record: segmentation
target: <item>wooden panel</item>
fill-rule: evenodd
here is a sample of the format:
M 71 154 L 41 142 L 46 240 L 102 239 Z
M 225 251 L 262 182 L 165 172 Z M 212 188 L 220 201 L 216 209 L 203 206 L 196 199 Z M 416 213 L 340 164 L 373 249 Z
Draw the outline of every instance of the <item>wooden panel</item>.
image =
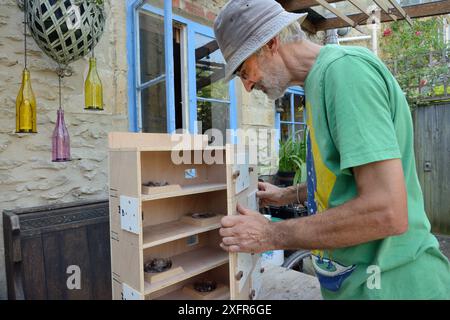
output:
M 81 288 L 76 290 L 66 290 L 66 299 L 73 300 L 88 300 L 92 299 L 91 288 L 91 280 L 89 275 L 90 271 L 89 248 L 87 238 L 87 233 L 86 228 L 77 228 L 64 232 L 61 236 L 61 250 L 65 255 L 61 255 L 62 259 L 61 264 L 65 272 L 69 266 L 74 265 L 79 267 L 81 272 Z M 66 280 L 70 276 L 65 273 Z M 76 246 L 72 245 L 77 242 Z
M 134 234 L 121 229 L 119 206 L 120 202 L 119 195 L 134 197 L 140 199 L 141 191 L 140 154 L 136 151 L 109 151 L 109 173 L 110 195 L 110 223 L 111 245 L 111 252 L 117 252 L 117 255 L 111 255 L 111 268 L 113 283 L 113 297 L 121 296 L 121 287 L 115 284 L 124 282 L 129 286 L 139 291 L 143 291 L 144 287 L 144 278 L 140 267 L 143 265 L 142 252 L 142 234 Z M 120 292 L 114 291 L 120 287 Z M 141 204 L 138 211 L 141 211 Z
M 228 215 L 237 215 L 236 206 L 238 203 L 248 208 L 249 202 L 254 203 L 249 197 L 250 194 L 254 194 L 257 189 L 257 185 L 258 181 L 257 176 L 257 171 L 255 166 L 251 164 L 249 167 L 250 181 L 249 187 L 245 189 L 238 194 L 236 194 L 236 188 L 234 175 L 237 152 L 234 150 L 232 145 L 227 145 L 227 149 L 226 153 L 227 157 L 227 197 Z M 229 253 L 230 265 L 230 289 L 231 299 L 243 299 L 248 300 L 251 292 L 251 277 L 248 273 L 244 275 L 239 282 L 236 278 L 240 271 L 238 267 L 240 259 L 238 259 L 238 255 L 242 255 L 242 257 L 248 256 L 249 259 L 243 259 L 251 261 L 252 265 L 249 269 L 250 274 L 256 264 L 257 259 L 261 256 L 259 254 L 250 256 L 250 254 L 238 253 Z M 240 281 L 244 281 L 243 285 Z
M 21 247 L 22 255 L 22 266 L 23 282 L 25 298 L 26 299 L 42 300 L 47 299 L 47 289 L 45 281 L 46 278 L 44 261 L 42 240 L 40 236 L 22 239 Z
M 120 195 L 139 198 L 141 192 L 140 157 L 138 152 L 128 151 L 123 151 L 119 152 L 109 151 L 109 182 L 110 190 L 115 191 L 120 191 Z
M 448 125 L 450 122 L 450 104 L 430 106 L 416 108 L 414 114 L 415 136 L 415 147 L 416 163 L 419 180 L 422 188 L 425 204 L 425 209 L 432 225 L 432 231 L 436 233 L 450 233 L 450 197 L 447 196 L 450 194 L 450 129 Z M 429 170 L 424 169 L 427 163 L 431 166 Z
M 177 146 L 181 145 L 188 149 L 192 149 L 195 146 L 203 147 L 207 146 L 208 137 L 204 135 L 192 135 L 174 134 L 170 135 L 166 134 L 150 133 L 141 133 L 119 132 L 111 132 L 109 135 L 109 149 L 129 149 L 134 148 L 136 149 L 141 148 L 149 150 L 170 150 Z
M 117 254 L 111 254 L 111 266 L 112 278 L 121 283 L 124 282 L 131 287 L 139 291 L 143 291 L 144 283 L 144 279 L 142 271 L 143 260 L 142 255 L 142 236 L 125 231 L 120 228 L 120 217 L 117 209 L 119 205 L 119 199 L 116 197 L 110 197 L 111 217 L 111 223 L 110 227 L 111 231 L 111 253 L 116 252 Z M 121 293 L 113 292 L 114 297 Z
M 61 254 L 64 254 L 61 249 L 61 232 L 53 232 L 48 234 L 44 234 L 42 237 L 43 245 L 46 249 L 44 253 L 46 277 L 46 282 L 49 289 L 47 299 L 52 300 L 56 300 L 68 297 L 66 295 L 67 288 L 66 284 L 67 276 L 62 260 Z
M 105 239 L 109 239 L 109 224 L 94 224 L 87 227 L 87 236 L 89 252 L 89 259 L 91 266 L 96 266 L 90 268 L 90 272 L 92 288 L 92 299 L 96 300 L 111 299 L 112 295 L 111 290 L 111 265 L 110 246 L 109 241 L 105 241 Z

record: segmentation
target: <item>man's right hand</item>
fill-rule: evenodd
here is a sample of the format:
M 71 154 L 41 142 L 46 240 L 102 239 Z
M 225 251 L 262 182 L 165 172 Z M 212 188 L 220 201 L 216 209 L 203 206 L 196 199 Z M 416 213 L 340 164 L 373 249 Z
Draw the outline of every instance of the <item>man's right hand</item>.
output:
M 280 188 L 276 186 L 269 183 L 263 182 L 258 182 L 258 187 L 259 191 L 257 192 L 257 196 L 260 200 L 260 206 L 264 207 L 270 205 L 281 206 L 287 204 L 286 198 L 284 194 L 286 190 L 284 188 Z

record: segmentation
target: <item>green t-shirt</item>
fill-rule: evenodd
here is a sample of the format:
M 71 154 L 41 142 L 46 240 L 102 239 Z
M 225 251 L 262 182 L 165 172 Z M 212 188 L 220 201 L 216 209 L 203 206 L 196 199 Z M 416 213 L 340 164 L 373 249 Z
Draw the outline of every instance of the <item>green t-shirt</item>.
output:
M 385 66 L 372 52 L 365 48 L 333 45 L 322 46 L 315 63 L 309 73 L 304 86 L 306 101 L 308 134 L 307 157 L 308 209 L 312 215 L 342 204 L 357 196 L 357 189 L 351 167 L 388 159 L 401 158 L 408 197 L 408 231 L 404 234 L 345 248 L 313 252 L 313 262 L 325 299 L 450 299 L 450 266 L 448 260 L 439 250 L 438 240 L 430 233 L 430 224 L 425 213 L 422 193 L 417 176 L 414 156 L 412 119 L 406 99 L 396 80 Z

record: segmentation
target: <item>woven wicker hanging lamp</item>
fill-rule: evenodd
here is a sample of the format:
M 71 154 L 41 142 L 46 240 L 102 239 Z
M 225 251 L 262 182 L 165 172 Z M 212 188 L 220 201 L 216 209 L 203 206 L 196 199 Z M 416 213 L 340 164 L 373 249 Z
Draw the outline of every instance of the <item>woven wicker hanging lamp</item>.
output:
M 65 66 L 74 61 L 88 54 L 93 46 L 98 43 L 103 32 L 106 18 L 104 10 L 103 0 L 24 0 L 28 2 L 27 10 L 30 30 L 32 36 L 43 52 L 59 64 Z

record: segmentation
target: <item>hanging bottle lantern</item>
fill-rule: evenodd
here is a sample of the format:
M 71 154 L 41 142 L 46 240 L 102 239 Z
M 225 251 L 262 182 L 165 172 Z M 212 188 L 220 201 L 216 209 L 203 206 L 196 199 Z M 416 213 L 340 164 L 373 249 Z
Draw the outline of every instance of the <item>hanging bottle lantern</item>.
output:
M 96 58 L 92 56 L 89 60 L 89 71 L 85 83 L 85 110 L 95 110 L 99 111 L 103 110 L 103 90 L 101 81 L 97 71 L 96 62 Z
M 36 100 L 31 85 L 30 73 L 27 67 L 27 37 L 26 33 L 27 25 L 27 1 L 24 1 L 24 69 L 22 75 L 22 84 L 18 93 L 16 100 L 16 133 L 37 133 L 36 116 Z
M 59 108 L 57 111 L 57 116 L 56 125 L 52 137 L 52 162 L 62 162 L 71 160 L 70 149 L 70 139 L 69 135 L 64 119 L 64 112 L 62 108 L 61 99 L 61 75 L 59 75 Z
M 85 110 L 92 110 L 103 111 L 103 89 L 102 84 L 100 78 L 98 74 L 95 55 L 94 50 L 95 45 L 96 45 L 94 36 L 92 37 L 91 57 L 89 59 L 89 69 L 88 74 L 86 78 L 85 85 Z M 94 19 L 92 17 L 91 24 L 93 24 Z M 94 30 L 93 26 L 91 30 Z

